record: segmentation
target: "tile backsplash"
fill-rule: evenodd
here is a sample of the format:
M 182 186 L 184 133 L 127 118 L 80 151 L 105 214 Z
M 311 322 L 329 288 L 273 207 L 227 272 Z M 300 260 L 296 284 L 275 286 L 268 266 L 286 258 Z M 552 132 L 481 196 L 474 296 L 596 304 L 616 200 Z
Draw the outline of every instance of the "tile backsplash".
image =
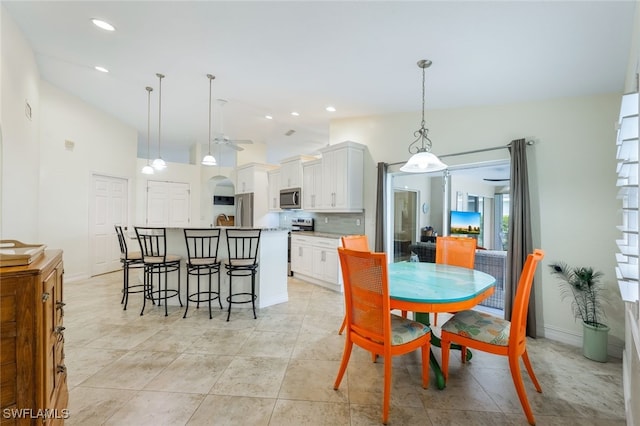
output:
M 292 210 L 280 213 L 280 226 L 285 228 L 290 226 L 290 222 L 292 218 L 303 217 L 309 217 L 314 219 L 315 232 L 321 232 L 347 235 L 352 234 L 364 234 L 365 230 L 364 213 L 327 213 L 296 211 Z

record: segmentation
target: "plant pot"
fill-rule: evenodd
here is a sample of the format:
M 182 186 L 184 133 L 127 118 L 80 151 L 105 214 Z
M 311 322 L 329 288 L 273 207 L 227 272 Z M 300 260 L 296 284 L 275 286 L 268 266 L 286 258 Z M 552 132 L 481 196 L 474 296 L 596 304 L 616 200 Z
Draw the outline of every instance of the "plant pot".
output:
M 608 356 L 608 333 L 610 329 L 607 325 L 601 324 L 592 325 L 583 322 L 583 354 L 586 358 L 600 362 L 607 362 Z

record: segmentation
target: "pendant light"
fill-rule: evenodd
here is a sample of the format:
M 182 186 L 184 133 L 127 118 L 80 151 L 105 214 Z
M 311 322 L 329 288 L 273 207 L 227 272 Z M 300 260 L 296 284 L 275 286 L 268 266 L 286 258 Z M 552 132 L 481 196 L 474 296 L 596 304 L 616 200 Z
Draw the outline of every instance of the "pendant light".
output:
M 159 73 L 155 73 L 159 80 L 159 107 L 158 112 L 159 110 L 158 117 L 159 115 L 158 124 L 158 157 L 152 163 L 153 168 L 158 171 L 162 170 L 166 168 L 166 164 L 161 155 L 161 102 L 162 96 L 161 85 L 162 80 L 165 76 Z
M 206 74 L 209 80 L 209 106 L 208 129 L 208 153 L 202 160 L 201 164 L 207 166 L 215 166 L 217 163 L 216 159 L 211 153 L 211 132 L 212 110 L 212 104 L 211 100 L 212 96 L 212 81 L 216 77 L 210 74 Z
M 142 168 L 141 173 L 149 175 L 154 173 L 154 168 L 150 164 L 150 98 L 153 88 L 148 86 L 147 85 L 146 90 L 148 93 L 148 115 L 147 138 L 147 164 Z
M 413 154 L 406 164 L 400 168 L 400 171 L 414 173 L 422 173 L 439 171 L 447 168 L 447 165 L 441 162 L 439 158 L 430 152 L 432 143 L 428 136 L 429 129 L 425 128 L 425 69 L 431 66 L 432 60 L 421 60 L 417 62 L 418 67 L 422 69 L 422 114 L 421 127 L 413 134 L 417 139 L 410 144 L 408 148 L 409 153 Z M 420 146 L 415 145 L 420 141 Z

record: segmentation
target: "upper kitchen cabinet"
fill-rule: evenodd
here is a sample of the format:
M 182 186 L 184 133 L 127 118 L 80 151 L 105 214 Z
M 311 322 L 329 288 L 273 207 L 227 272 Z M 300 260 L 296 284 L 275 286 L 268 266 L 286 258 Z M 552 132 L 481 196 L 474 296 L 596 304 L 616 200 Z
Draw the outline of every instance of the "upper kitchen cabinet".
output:
M 262 192 L 266 195 L 268 191 L 268 171 L 277 169 L 277 166 L 268 164 L 253 163 L 249 163 L 236 168 L 235 179 L 236 177 L 235 193 L 238 194 Z
M 301 188 L 303 185 L 303 163 L 307 161 L 311 161 L 316 159 L 316 157 L 299 155 L 299 156 L 292 157 L 281 161 L 280 187 L 281 189 L 296 188 Z
M 322 168 L 321 159 L 316 160 L 303 163 L 303 179 L 302 192 L 303 202 L 302 209 L 312 211 L 318 210 L 321 206 L 322 180 Z
M 281 174 L 280 169 L 275 169 L 268 172 L 268 207 L 270 211 L 280 211 L 279 199 L 280 197 L 280 187 L 281 181 L 280 176 Z
M 339 212 L 363 212 L 364 151 L 366 146 L 348 141 L 333 145 L 320 150 L 322 154 L 321 167 L 322 186 L 321 193 L 321 210 Z

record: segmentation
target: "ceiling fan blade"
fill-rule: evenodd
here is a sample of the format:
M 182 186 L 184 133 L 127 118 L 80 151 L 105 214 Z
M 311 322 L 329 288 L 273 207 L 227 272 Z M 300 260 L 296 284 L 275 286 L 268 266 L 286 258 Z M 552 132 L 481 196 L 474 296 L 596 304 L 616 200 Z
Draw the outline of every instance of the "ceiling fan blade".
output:
M 238 151 L 242 151 L 245 149 L 232 143 L 228 143 L 224 145 L 231 149 Z
M 251 140 L 229 140 L 229 142 L 239 144 L 253 144 L 253 141 Z
M 484 178 L 483 180 L 491 182 L 497 182 L 510 181 L 510 179 L 508 178 L 498 179 L 500 178 Z

